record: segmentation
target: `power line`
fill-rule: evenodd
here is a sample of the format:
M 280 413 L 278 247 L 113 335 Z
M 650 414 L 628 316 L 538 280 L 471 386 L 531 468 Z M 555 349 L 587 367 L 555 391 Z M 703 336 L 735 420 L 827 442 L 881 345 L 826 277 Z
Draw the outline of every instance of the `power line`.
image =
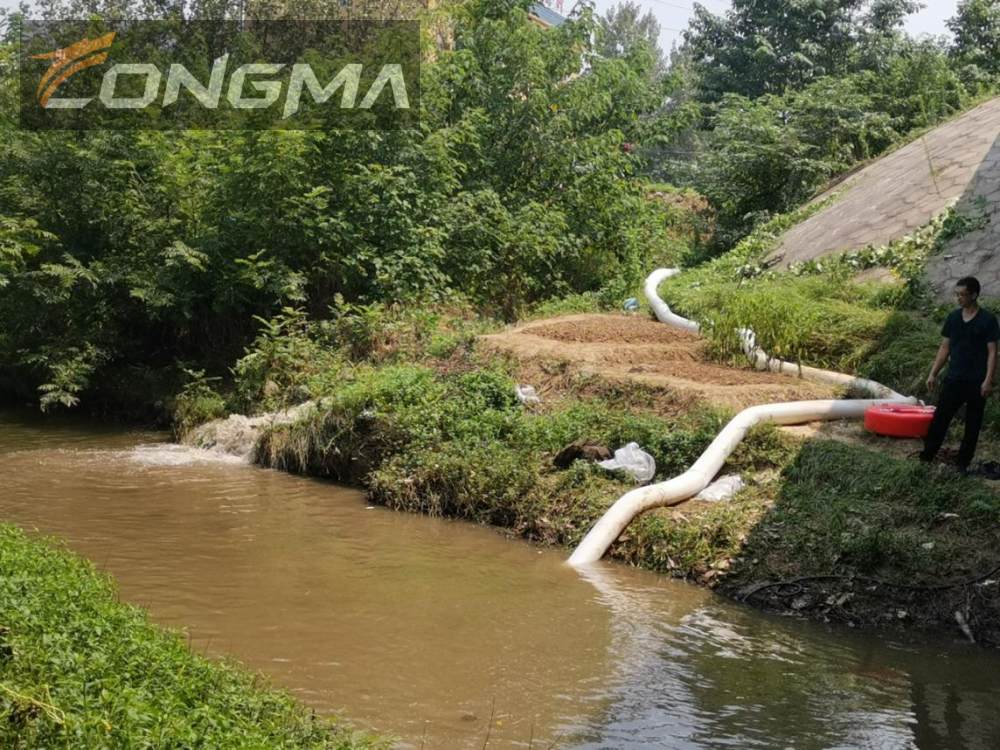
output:
M 650 0 L 651 2 L 655 2 L 666 6 L 689 11 L 693 11 L 694 7 L 690 5 L 682 5 L 678 3 L 672 2 L 668 0 Z
M 661 5 L 665 5 L 669 8 L 676 8 L 679 10 L 685 10 L 689 12 L 689 13 L 695 9 L 689 5 L 680 5 L 677 3 L 672 3 L 667 0 L 650 0 L 650 2 L 658 3 Z
M 691 6 L 686 6 L 666 1 L 668 0 L 651 0 L 654 2 L 670 7 L 688 11 L 692 11 L 695 9 Z

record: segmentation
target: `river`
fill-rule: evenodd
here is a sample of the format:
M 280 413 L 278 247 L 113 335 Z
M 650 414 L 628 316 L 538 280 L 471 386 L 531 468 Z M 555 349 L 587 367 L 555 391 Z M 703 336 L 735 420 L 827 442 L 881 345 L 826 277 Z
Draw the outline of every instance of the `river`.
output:
M 398 736 L 400 748 L 891 748 L 1000 748 L 1000 655 L 951 639 L 889 637 L 759 614 L 694 586 L 607 562 L 584 576 L 564 565 L 567 550 L 541 549 L 475 525 L 397 513 L 366 505 L 364 495 L 354 489 L 253 467 L 200 450 L 169 444 L 163 434 L 125 431 L 73 420 L 44 420 L 25 412 L 0 412 L 0 519 L 58 538 L 117 579 L 123 599 L 147 608 L 157 623 L 185 631 L 195 647 L 208 654 L 236 657 L 323 714 L 340 714 L 362 727 Z

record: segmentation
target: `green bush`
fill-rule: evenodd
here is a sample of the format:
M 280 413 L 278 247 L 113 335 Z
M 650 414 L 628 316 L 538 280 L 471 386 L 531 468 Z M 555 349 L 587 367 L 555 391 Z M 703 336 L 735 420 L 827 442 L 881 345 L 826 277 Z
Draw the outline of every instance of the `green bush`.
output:
M 408 451 L 389 460 L 372 474 L 369 487 L 373 500 L 395 509 L 461 518 L 506 527 L 515 526 L 522 515 L 521 504 L 539 479 L 539 456 L 532 451 L 514 448 L 497 443 L 469 445 L 460 441 L 453 441 L 437 447 Z
M 446 390 L 429 369 L 412 365 L 392 365 L 379 368 L 369 366 L 356 368 L 349 377 L 345 376 L 337 390 L 329 391 L 293 423 L 276 426 L 264 432 L 256 450 L 256 458 L 260 463 L 295 472 L 334 478 L 341 481 L 359 483 L 364 480 L 368 472 L 390 456 L 410 446 L 433 444 L 441 439 L 442 431 L 441 405 L 445 402 Z
M 312 381 L 318 377 L 333 378 L 340 370 L 340 360 L 338 354 L 329 344 L 323 328 L 310 321 L 302 309 L 285 308 L 270 320 L 257 319 L 262 327 L 253 343 L 238 361 L 233 369 L 235 384 L 233 399 L 236 409 L 243 412 L 274 411 L 296 403 L 300 403 L 316 396 Z
M 175 400 L 173 419 L 174 432 L 177 437 L 182 437 L 195 427 L 206 422 L 226 416 L 227 412 L 225 400 L 211 385 L 219 379 L 206 377 L 203 371 L 186 370 L 190 380 L 183 388 Z
M 335 314 L 332 326 L 337 343 L 351 359 L 385 362 L 416 358 L 421 355 L 437 331 L 441 316 L 428 307 L 377 303 L 362 305 L 341 302 L 334 310 Z

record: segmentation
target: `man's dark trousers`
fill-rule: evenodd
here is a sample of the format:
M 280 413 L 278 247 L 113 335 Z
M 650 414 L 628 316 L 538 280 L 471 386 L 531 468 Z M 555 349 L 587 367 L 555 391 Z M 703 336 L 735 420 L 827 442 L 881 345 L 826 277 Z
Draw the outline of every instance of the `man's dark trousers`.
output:
M 958 410 L 964 402 L 966 408 L 965 429 L 957 460 L 960 467 L 968 467 L 974 455 L 983 419 L 984 410 L 986 401 L 981 392 L 981 384 L 976 382 L 958 382 L 945 380 L 942 389 L 920 458 L 926 461 L 931 461 L 939 450 L 952 420 Z

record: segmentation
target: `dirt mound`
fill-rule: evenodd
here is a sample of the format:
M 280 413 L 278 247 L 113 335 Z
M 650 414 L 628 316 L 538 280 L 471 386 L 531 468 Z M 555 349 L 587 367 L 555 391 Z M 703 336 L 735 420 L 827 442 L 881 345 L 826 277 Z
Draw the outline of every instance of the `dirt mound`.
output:
M 709 362 L 704 355 L 704 341 L 694 334 L 678 330 L 643 316 L 609 315 L 574 315 L 534 322 L 480 338 L 485 347 L 512 354 L 525 363 L 558 361 L 580 373 L 596 374 L 610 380 L 635 382 L 681 394 L 691 400 L 701 400 L 738 409 L 761 403 L 835 397 L 835 391 L 829 387 L 799 380 L 792 376 L 724 366 Z
M 583 343 L 665 344 L 672 347 L 679 345 L 694 348 L 701 343 L 700 336 L 676 329 L 646 318 L 605 315 L 594 315 L 579 318 L 575 317 L 562 319 L 555 323 L 545 323 L 529 324 L 520 330 L 535 336 L 561 341 Z

